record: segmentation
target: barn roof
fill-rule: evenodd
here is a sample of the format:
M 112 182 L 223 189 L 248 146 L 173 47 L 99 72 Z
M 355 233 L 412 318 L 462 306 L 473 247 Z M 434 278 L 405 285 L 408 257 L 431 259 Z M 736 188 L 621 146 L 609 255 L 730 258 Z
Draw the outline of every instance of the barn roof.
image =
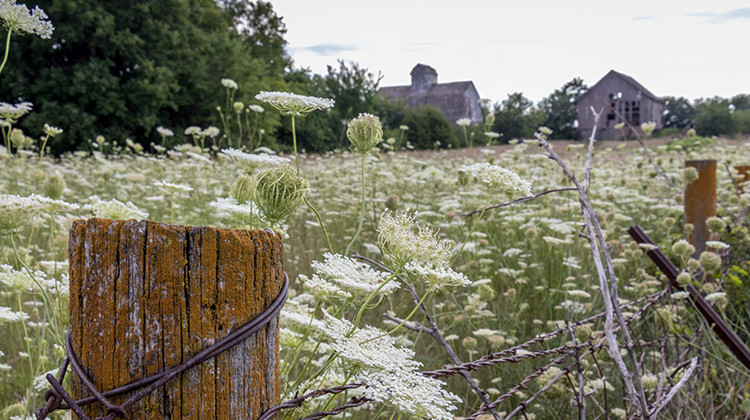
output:
M 616 71 L 612 69 L 593 86 L 585 93 L 579 98 L 579 100 L 585 97 L 591 92 L 596 89 L 599 84 L 609 76 L 612 75 L 621 78 L 637 90 L 641 91 L 643 95 L 654 101 L 661 103 L 665 102 L 655 95 L 632 77 Z
M 431 85 L 426 92 L 422 93 L 415 92 L 413 95 L 411 85 L 400 86 L 384 87 L 379 90 L 379 93 L 393 100 L 404 99 L 408 106 L 432 105 L 437 107 L 450 121 L 454 121 L 467 115 L 469 115 L 470 105 L 466 99 L 464 93 L 469 89 L 476 89 L 472 81 L 459 81 L 461 82 L 441 83 Z

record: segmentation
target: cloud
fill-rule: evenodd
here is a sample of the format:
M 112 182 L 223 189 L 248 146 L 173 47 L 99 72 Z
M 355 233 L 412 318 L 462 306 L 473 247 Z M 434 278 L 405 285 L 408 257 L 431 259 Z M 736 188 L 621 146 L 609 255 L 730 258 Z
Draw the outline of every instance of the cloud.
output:
M 712 23 L 720 23 L 729 21 L 733 20 L 746 19 L 750 19 L 750 8 L 738 8 L 719 13 L 711 12 L 701 12 L 688 14 L 688 16 L 705 18 L 707 22 Z
M 632 21 L 656 21 L 657 19 L 657 17 L 653 16 L 636 16 L 629 19 Z
M 324 43 L 303 47 L 297 47 L 289 48 L 293 51 L 309 51 L 321 56 L 329 56 L 336 55 L 342 52 L 349 51 L 354 51 L 358 49 L 355 45 L 344 44 Z

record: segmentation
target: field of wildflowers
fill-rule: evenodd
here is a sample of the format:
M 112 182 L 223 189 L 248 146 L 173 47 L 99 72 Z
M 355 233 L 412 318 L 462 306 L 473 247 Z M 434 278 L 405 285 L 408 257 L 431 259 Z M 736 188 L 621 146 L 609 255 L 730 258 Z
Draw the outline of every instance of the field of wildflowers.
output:
M 284 400 L 305 396 L 297 408 L 283 412 L 284 418 L 299 418 L 343 406 L 350 417 L 447 419 L 520 417 L 536 419 L 665 417 L 674 418 L 743 418 L 750 412 L 750 375 L 719 341 L 687 300 L 687 293 L 672 289 L 627 233 L 629 227 L 640 224 L 683 271 L 677 282 L 694 284 L 747 342 L 748 338 L 749 257 L 747 217 L 748 199 L 735 166 L 750 164 L 747 139 L 711 140 L 692 137 L 643 148 L 624 142 L 591 143 L 546 143 L 549 130 L 541 127 L 536 139 L 467 152 L 389 152 L 378 117 L 364 113 L 347 124 L 351 149 L 310 156 L 298 153 L 306 141 L 293 131 L 305 115 L 332 107 L 334 101 L 280 92 L 262 92 L 255 98 L 291 119 L 294 153 L 284 156 L 263 147 L 250 153 L 240 145 L 242 126 L 234 148 L 208 147 L 222 132 L 216 127 L 189 129 L 185 144 L 170 149 L 155 145 L 151 154 L 135 143 L 97 139 L 95 150 L 62 155 L 57 160 L 44 155 L 46 145 L 63 131 L 46 125 L 38 142 L 12 126 L 33 107 L 30 103 L 0 104 L 5 147 L 0 149 L 0 321 L 0 408 L 1 418 L 26 419 L 43 403 L 46 373 L 54 372 L 64 356 L 64 335 L 68 325 L 67 231 L 76 218 L 149 219 L 172 224 L 275 229 L 284 235 L 285 268 L 294 286 L 281 316 L 282 388 Z M 683 222 L 683 190 L 698 174 L 683 167 L 688 159 L 717 159 L 719 215 L 706 222 L 712 234 L 706 251 L 692 259 L 694 247 L 685 240 L 693 227 Z M 47 35 L 44 12 L 12 9 L 17 21 L 5 22 L 9 29 Z M 611 291 L 604 286 L 599 247 L 618 282 Z M 220 83 L 231 93 L 237 87 L 227 78 Z M 159 128 L 163 138 L 176 136 L 169 128 Z M 584 183 L 581 189 L 571 188 L 573 176 Z M 616 311 L 621 321 L 615 328 L 611 317 Z

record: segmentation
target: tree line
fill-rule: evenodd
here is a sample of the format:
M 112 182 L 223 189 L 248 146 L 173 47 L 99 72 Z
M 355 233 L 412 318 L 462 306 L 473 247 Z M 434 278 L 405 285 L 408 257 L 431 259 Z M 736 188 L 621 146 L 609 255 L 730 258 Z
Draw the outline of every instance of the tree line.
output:
M 300 94 L 333 98 L 337 104 L 330 112 L 310 114 L 297 128 L 306 150 L 316 152 L 345 147 L 345 123 L 364 111 L 380 115 L 389 147 L 432 148 L 458 147 L 473 143 L 506 142 L 514 138 L 532 137 L 539 125 L 553 129 L 553 138 L 578 139 L 576 101 L 588 88 L 580 78 L 573 79 L 536 104 L 518 92 L 495 104 L 485 103 L 485 123 L 472 127 L 466 135 L 454 121 L 447 121 L 437 109 L 429 107 L 413 108 L 377 96 L 381 77 L 354 63 L 339 62 L 329 67 L 323 76 L 296 65 L 285 51 L 286 24 L 269 2 L 242 0 L 69 0 L 63 1 L 39 0 L 35 3 L 47 12 L 56 28 L 51 39 L 19 37 L 9 51 L 9 65 L 0 82 L 0 99 L 9 102 L 30 101 L 35 109 L 18 124 L 30 135 L 40 132 L 45 123 L 63 128 L 65 132 L 50 145 L 54 154 L 88 148 L 99 135 L 111 141 L 140 143 L 145 149 L 161 140 L 157 127 L 167 127 L 176 134 L 168 141 L 176 145 L 191 140 L 181 134 L 189 127 L 221 126 L 222 114 L 216 110 L 227 100 L 227 91 L 219 81 L 229 77 L 240 87 L 230 97 L 244 106 L 255 104 L 254 95 L 260 91 L 289 91 Z M 714 98 L 692 102 L 684 98 L 665 98 L 665 127 L 673 132 L 693 122 L 700 135 L 750 133 L 750 96 L 740 95 L 730 99 Z M 291 144 L 291 123 L 274 112 L 255 114 L 254 127 L 262 133 L 260 145 L 284 148 Z

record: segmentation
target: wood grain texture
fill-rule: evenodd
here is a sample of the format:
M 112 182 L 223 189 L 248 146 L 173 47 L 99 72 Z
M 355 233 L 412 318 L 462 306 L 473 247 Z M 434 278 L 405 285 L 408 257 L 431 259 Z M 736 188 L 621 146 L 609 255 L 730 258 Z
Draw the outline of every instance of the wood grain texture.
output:
M 282 248 L 280 238 L 272 232 L 175 226 L 148 221 L 118 221 L 91 219 L 74 221 L 69 237 L 70 267 L 70 317 L 73 348 L 93 382 L 103 392 L 165 370 L 181 363 L 261 313 L 277 297 L 283 283 Z M 255 334 L 217 357 L 187 371 L 175 378 L 130 409 L 129 419 L 252 419 L 280 400 L 278 321 L 274 320 Z M 71 391 L 75 398 L 88 397 L 88 392 L 75 377 Z M 99 403 L 87 406 L 86 413 L 92 418 L 105 415 Z M 113 398 L 114 403 L 122 403 L 129 395 Z

